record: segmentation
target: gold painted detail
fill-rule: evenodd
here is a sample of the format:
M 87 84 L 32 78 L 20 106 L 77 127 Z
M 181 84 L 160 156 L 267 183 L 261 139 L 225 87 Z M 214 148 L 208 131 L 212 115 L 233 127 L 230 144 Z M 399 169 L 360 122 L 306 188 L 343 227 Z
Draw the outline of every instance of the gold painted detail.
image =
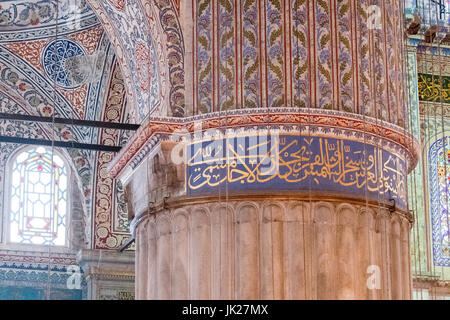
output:
M 427 74 L 418 74 L 418 81 L 419 99 L 422 101 L 444 103 L 450 103 L 450 77 L 446 76 L 433 75 Z

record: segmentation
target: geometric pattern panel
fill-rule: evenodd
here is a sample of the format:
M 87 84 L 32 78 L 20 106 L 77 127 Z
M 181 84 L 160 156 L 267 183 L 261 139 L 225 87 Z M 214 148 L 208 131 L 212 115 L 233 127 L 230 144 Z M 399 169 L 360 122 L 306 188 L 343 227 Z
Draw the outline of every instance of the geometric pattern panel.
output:
M 430 196 L 432 212 L 431 210 L 432 240 L 434 264 L 437 266 L 450 266 L 450 228 L 449 213 L 450 193 L 449 189 L 450 175 L 450 136 L 436 141 L 431 147 L 429 151 Z

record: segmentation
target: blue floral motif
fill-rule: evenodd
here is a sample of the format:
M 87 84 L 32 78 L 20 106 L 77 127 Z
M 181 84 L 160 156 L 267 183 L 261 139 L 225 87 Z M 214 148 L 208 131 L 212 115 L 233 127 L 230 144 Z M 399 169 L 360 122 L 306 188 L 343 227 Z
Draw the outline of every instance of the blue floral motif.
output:
M 62 40 L 57 40 L 50 43 L 44 51 L 42 59 L 45 72 L 50 79 L 55 82 L 60 86 L 66 88 L 73 88 L 78 86 L 78 84 L 72 83 L 64 66 L 65 62 L 68 58 L 85 54 L 81 46 L 80 46 L 74 42 L 64 39 Z

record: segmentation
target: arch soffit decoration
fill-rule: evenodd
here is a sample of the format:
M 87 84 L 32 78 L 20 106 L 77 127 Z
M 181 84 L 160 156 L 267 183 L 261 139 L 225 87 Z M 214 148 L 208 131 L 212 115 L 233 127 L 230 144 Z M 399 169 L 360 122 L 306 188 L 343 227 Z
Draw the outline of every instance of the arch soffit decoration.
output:
M 107 33 L 114 48 L 123 74 L 127 93 L 127 99 L 135 108 L 135 113 L 141 123 L 150 114 L 158 116 L 167 116 L 184 117 L 184 43 L 177 9 L 172 0 L 163 1 L 155 0 L 139 0 L 131 4 L 121 0 L 110 0 L 106 1 L 94 0 L 86 0 L 99 19 Z M 147 58 L 154 60 L 147 70 L 143 70 Z M 144 22 L 139 25 L 138 21 Z

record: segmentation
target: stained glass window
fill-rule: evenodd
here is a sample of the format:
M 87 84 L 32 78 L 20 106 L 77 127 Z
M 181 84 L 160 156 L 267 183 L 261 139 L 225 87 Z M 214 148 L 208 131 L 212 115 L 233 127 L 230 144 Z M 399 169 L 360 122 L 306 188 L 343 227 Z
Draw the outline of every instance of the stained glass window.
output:
M 49 149 L 41 147 L 34 147 L 19 152 L 12 162 L 11 174 L 9 241 L 15 243 L 64 246 L 66 243 L 66 227 L 67 211 L 68 179 L 67 169 L 61 157 Z
M 405 3 L 406 14 L 418 14 L 421 18 L 424 23 L 430 25 L 436 24 L 440 25 L 444 25 L 450 23 L 450 0 L 407 0 Z
M 432 241 L 433 243 L 433 256 L 435 265 L 440 266 L 450 266 L 450 227 L 449 215 L 450 193 L 449 187 L 450 183 L 450 136 L 443 139 L 439 139 L 431 146 L 429 154 L 430 170 L 430 186 L 431 208 Z

